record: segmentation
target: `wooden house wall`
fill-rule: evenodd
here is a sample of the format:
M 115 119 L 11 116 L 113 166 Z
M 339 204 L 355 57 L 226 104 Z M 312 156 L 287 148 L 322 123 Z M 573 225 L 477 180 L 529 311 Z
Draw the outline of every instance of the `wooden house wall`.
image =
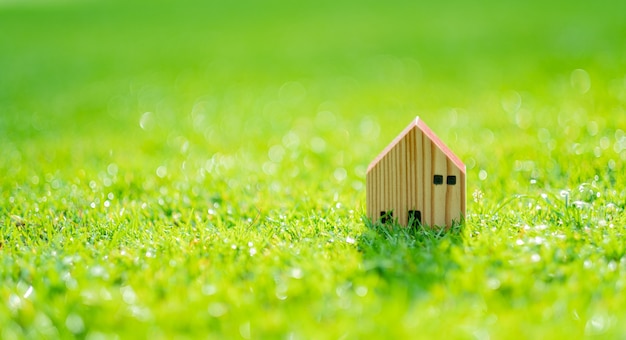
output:
M 399 224 L 406 226 L 408 222 L 408 210 L 420 210 L 423 223 L 427 225 L 451 226 L 453 221 L 461 219 L 461 215 L 465 210 L 465 174 L 456 167 L 446 156 L 422 131 L 415 127 L 411 130 L 391 148 L 367 174 L 366 183 L 367 216 L 374 221 L 379 221 L 381 211 L 393 211 L 393 218 L 397 220 Z M 433 178 L 435 174 L 443 176 L 443 185 L 433 185 Z M 456 185 L 446 185 L 446 179 L 449 175 L 456 176 Z

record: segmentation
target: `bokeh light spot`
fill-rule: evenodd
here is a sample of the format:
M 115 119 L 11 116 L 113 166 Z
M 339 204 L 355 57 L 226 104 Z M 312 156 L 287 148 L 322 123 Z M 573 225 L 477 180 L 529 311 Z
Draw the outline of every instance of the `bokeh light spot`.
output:
M 577 69 L 571 72 L 570 81 L 571 85 L 578 93 L 583 94 L 587 93 L 591 87 L 591 80 L 589 74 L 585 70 L 581 69 Z

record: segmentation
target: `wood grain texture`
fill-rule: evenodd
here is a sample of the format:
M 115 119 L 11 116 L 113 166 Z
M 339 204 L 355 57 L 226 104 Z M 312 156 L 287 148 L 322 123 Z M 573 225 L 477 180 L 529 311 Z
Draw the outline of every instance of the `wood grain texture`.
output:
M 398 188 L 399 202 L 398 207 L 408 207 L 408 192 L 407 169 L 407 158 L 406 139 L 402 139 L 400 142 L 398 155 L 399 176 L 399 184 Z M 398 221 L 408 221 L 408 210 L 399 208 L 398 213 Z
M 443 184 L 431 185 L 432 190 L 431 201 L 431 207 L 432 225 L 446 225 L 446 209 L 449 208 L 448 201 L 446 196 L 447 192 L 446 178 L 448 174 L 447 169 L 447 159 L 441 150 L 439 150 L 435 144 L 431 142 L 431 158 L 432 160 L 430 166 L 432 170 L 431 183 L 433 182 L 433 176 L 438 175 L 443 176 Z
M 431 214 L 432 210 L 432 181 L 433 175 L 432 170 L 432 142 L 425 135 L 420 133 L 422 157 L 418 160 L 422 166 L 422 175 L 419 179 L 418 185 L 422 188 L 422 202 L 423 206 L 417 208 L 422 211 L 422 216 L 423 220 L 426 225 L 433 225 L 434 223 L 433 215 Z
M 425 124 L 417 118 L 369 165 L 366 177 L 366 192 L 367 216 L 374 222 L 381 220 L 381 213 L 393 213 L 393 219 L 405 227 L 409 221 L 409 210 L 420 211 L 423 224 L 431 226 L 450 226 L 460 221 L 465 215 L 466 200 L 465 185 L 465 166 Z M 433 180 L 435 175 L 443 176 L 443 183 L 435 185 Z M 448 176 L 455 177 L 448 183 Z

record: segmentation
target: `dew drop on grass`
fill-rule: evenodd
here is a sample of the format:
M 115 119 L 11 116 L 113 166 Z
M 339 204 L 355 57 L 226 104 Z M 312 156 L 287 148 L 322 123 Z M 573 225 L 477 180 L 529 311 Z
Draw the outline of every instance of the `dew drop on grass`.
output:
M 356 180 L 352 182 L 352 187 L 355 191 L 359 191 L 363 190 L 364 186 L 364 183 L 361 181 Z
M 31 286 L 30 285 L 24 294 L 23 297 L 25 299 L 27 299 L 31 296 L 34 291 L 33 287 Z M 614 263 L 613 261 L 612 263 Z
M 489 278 L 486 283 L 487 287 L 492 290 L 497 290 L 501 285 L 501 281 L 496 278 Z
M 477 340 L 488 340 L 490 339 L 490 335 L 488 330 L 481 328 L 479 329 L 477 329 L 471 333 Z
M 611 159 L 608 162 L 608 166 L 610 170 L 615 170 L 616 164 L 615 160 Z
M 300 279 L 302 278 L 304 274 L 301 268 L 292 268 L 290 272 L 290 276 L 295 279 Z
M 129 307 L 129 311 L 130 311 L 132 316 L 134 317 L 138 320 L 144 322 L 150 320 L 151 316 L 150 310 L 148 308 L 135 305 Z
M 334 174 L 335 179 L 340 182 L 346 179 L 347 177 L 347 171 L 343 168 L 340 167 L 335 169 Z
M 380 127 L 378 123 L 373 120 L 369 118 L 366 118 L 362 119 L 359 126 L 361 135 L 366 138 L 376 139 L 379 135 L 380 131 Z
M 285 149 L 280 145 L 274 145 L 269 149 L 268 153 L 268 157 L 271 161 L 275 163 L 279 163 L 283 160 L 285 153 Z
M 531 261 L 535 263 L 540 261 L 541 259 L 540 255 L 538 254 L 532 254 L 531 257 Z
M 587 131 L 590 136 L 595 136 L 598 132 L 599 128 L 597 122 L 593 121 L 589 121 L 587 124 Z
M 287 285 L 283 284 L 278 284 L 275 290 L 275 295 L 277 299 L 282 300 L 286 300 L 288 297 L 287 293 L 288 289 Z
M 551 136 L 550 131 L 544 128 L 540 128 L 538 131 L 538 137 L 541 143 L 547 144 L 551 139 Z
M 488 175 L 486 171 L 484 170 L 480 170 L 479 173 L 479 178 L 480 180 L 484 180 L 486 179 Z
M 602 153 L 602 151 L 599 147 L 595 147 L 597 148 L 594 148 L 594 152 L 593 152 L 595 157 L 598 158 L 600 158 Z
M 581 94 L 585 94 L 590 90 L 591 84 L 591 80 L 589 74 L 583 69 L 575 69 L 571 74 L 570 78 L 570 82 L 573 89 L 574 89 Z
M 325 151 L 326 147 L 326 141 L 323 139 L 319 137 L 315 137 L 311 139 L 310 143 L 310 147 L 313 152 L 319 154 Z
M 209 296 L 213 295 L 217 292 L 217 288 L 216 286 L 211 284 L 206 284 L 208 285 L 203 285 L 202 289 L 202 293 L 205 295 Z
M 250 322 L 245 322 L 239 326 L 239 332 L 243 339 L 250 339 L 251 337 Z
M 106 271 L 102 266 L 96 265 L 90 268 L 90 274 L 94 277 L 105 277 L 106 275 Z
M 336 117 L 334 113 L 328 110 L 320 110 L 316 116 L 315 121 L 316 126 L 323 128 L 330 127 L 335 127 L 336 125 Z
M 362 297 L 366 296 L 368 292 L 368 288 L 364 286 L 357 286 L 355 289 L 355 291 L 356 295 Z
M 34 321 L 34 326 L 39 329 L 41 333 L 37 334 L 43 338 L 53 338 L 58 337 L 57 329 L 55 325 L 52 321 L 46 314 L 40 312 L 35 315 Z M 2 339 L 6 339 L 10 337 L 3 336 Z
M 136 295 L 134 291 L 131 286 L 122 286 L 120 289 L 121 295 L 122 293 L 122 298 L 124 302 L 130 305 L 135 304 L 136 300 L 137 300 Z
M 107 166 L 107 173 L 112 176 L 115 176 L 118 172 L 118 168 L 117 164 L 113 163 L 112 163 Z
M 282 138 L 282 142 L 285 147 L 289 149 L 293 150 L 298 148 L 300 144 L 300 139 L 298 135 L 294 131 L 290 131 Z
M 79 315 L 72 313 L 68 315 L 66 319 L 65 324 L 69 331 L 75 334 L 82 333 L 84 330 L 84 323 L 82 319 Z
M 139 123 L 140 127 L 144 130 L 148 130 L 152 128 L 153 124 L 153 113 L 151 112 L 145 112 L 141 117 Z
M 585 325 L 585 335 L 589 336 L 592 335 L 599 335 L 605 332 L 609 326 L 611 322 L 610 318 L 606 315 L 596 314 L 591 316 Z
M 223 303 L 219 302 L 212 302 L 208 307 L 208 312 L 212 317 L 216 317 L 217 318 L 222 316 L 227 313 L 228 309 L 227 305 Z
M 20 307 L 21 309 L 22 302 L 18 295 L 12 294 L 9 297 L 8 302 L 8 307 L 13 311 L 17 311 Z
M 159 178 L 164 178 L 167 174 L 167 169 L 164 165 L 160 166 L 156 169 L 156 173 Z
M 477 189 L 475 189 L 472 195 L 474 202 L 481 204 L 483 199 L 483 194 L 481 190 Z
M 613 260 L 608 263 L 608 269 L 611 271 L 615 271 L 617 268 L 617 263 Z
M 530 127 L 532 125 L 533 117 L 532 112 L 529 110 L 523 109 L 519 109 L 515 115 L 515 121 L 517 126 L 522 129 L 526 129 Z
M 278 168 L 276 164 L 272 162 L 266 162 L 262 165 L 262 169 L 265 174 L 270 175 L 270 176 L 275 174 L 277 172 Z

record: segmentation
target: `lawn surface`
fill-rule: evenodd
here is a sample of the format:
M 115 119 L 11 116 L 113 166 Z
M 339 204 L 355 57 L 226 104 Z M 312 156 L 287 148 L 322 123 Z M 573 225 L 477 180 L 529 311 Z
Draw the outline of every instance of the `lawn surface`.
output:
M 0 338 L 214 338 L 535 338 L 626 337 L 626 43 L 626 2 L 512 1 L 425 3 L 410 1 L 232 2 L 0 0 Z M 468 215 L 464 225 L 449 231 L 389 229 L 364 221 L 366 165 L 418 114 L 467 164 Z

